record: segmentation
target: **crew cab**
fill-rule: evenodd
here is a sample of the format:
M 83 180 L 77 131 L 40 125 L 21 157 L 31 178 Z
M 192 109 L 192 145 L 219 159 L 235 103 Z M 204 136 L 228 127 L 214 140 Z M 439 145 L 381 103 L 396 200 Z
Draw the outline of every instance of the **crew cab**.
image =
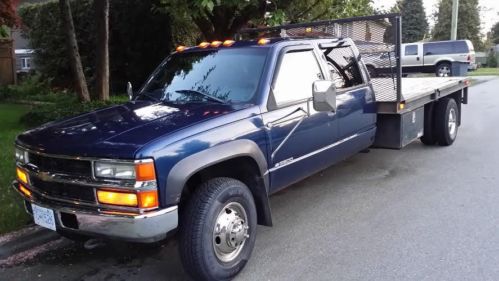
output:
M 181 46 L 164 60 L 128 103 L 46 124 L 19 135 L 16 140 L 17 178 L 12 187 L 23 196 L 28 213 L 32 214 L 36 223 L 73 239 L 95 237 L 140 242 L 152 242 L 161 240 L 178 231 L 180 259 L 194 280 L 227 280 L 239 273 L 249 259 L 255 243 L 257 225 L 273 226 L 269 195 L 372 146 L 399 149 L 419 138 L 427 145 L 450 145 L 455 141 L 461 120 L 461 104 L 467 102 L 467 78 L 406 78 L 381 78 L 371 80 L 359 51 L 351 38 L 327 37 L 321 38 L 277 37 L 235 41 L 204 42 L 194 47 Z M 379 16 L 355 20 L 381 20 Z M 298 206 L 290 206 L 290 211 L 299 212 Z M 398 15 L 393 22 L 400 24 Z

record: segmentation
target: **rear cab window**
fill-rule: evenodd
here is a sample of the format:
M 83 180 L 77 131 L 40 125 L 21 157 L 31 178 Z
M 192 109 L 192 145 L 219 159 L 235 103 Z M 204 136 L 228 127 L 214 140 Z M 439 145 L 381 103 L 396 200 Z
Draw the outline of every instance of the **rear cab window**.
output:
M 350 88 L 365 84 L 364 82 L 357 59 L 355 58 L 355 54 L 349 46 L 344 47 L 337 47 L 325 50 L 324 54 L 326 58 L 329 72 L 331 80 L 334 82 L 336 88 L 341 95 L 342 90 L 346 91 Z

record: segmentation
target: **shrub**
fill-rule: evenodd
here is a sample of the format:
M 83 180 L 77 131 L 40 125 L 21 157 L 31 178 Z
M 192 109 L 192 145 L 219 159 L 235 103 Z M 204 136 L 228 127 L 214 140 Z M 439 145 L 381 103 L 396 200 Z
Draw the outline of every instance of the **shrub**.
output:
M 19 100 L 46 102 L 52 102 L 60 98 L 64 93 L 55 92 L 50 89 L 49 85 L 49 81 L 42 79 L 40 75 L 34 75 L 26 77 L 20 84 L 16 85 L 11 85 L 0 88 L 0 100 L 21 101 Z
M 494 52 L 490 52 L 487 59 L 487 66 L 490 67 L 498 67 L 498 63 L 496 54 Z
M 114 96 L 108 101 L 94 101 L 86 103 L 81 103 L 72 95 L 53 103 L 36 105 L 28 113 L 21 117 L 21 123 L 29 127 L 35 127 L 48 122 L 54 121 L 73 116 L 83 113 L 93 111 L 101 108 L 124 103 L 129 100 L 127 96 Z

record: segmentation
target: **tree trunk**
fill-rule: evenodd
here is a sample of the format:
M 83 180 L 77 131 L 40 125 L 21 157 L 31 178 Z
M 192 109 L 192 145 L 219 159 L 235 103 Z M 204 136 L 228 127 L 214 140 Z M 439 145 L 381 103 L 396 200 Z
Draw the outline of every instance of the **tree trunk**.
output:
M 85 75 L 83 69 L 79 52 L 71 10 L 69 0 L 59 0 L 59 2 L 63 23 L 63 27 L 66 34 L 66 38 L 69 58 L 70 60 L 70 64 L 74 77 L 75 86 L 78 97 L 82 102 L 86 102 L 90 101 L 90 97 L 86 81 Z
M 97 55 L 96 78 L 96 90 L 99 100 L 109 100 L 109 0 L 94 0 L 97 29 Z

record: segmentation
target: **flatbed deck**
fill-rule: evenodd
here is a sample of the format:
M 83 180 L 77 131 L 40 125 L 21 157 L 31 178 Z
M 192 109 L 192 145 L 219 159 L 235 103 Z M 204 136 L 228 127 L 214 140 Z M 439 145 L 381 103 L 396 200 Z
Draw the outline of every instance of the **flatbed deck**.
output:
M 465 84 L 468 79 L 467 77 L 421 77 L 419 78 L 401 78 L 401 94 L 400 101 L 397 100 L 397 94 L 396 89 L 385 87 L 391 83 L 386 83 L 392 78 L 374 78 L 371 80 L 374 88 L 376 100 L 378 104 L 378 113 L 400 113 L 398 102 L 406 104 L 406 109 L 416 108 L 425 104 L 426 103 L 455 92 L 465 87 Z
M 464 77 L 422 77 L 420 78 L 402 78 L 401 101 L 407 103 L 425 96 L 433 94 L 437 90 L 441 92 L 445 91 L 446 89 L 453 88 L 460 83 L 462 83 L 468 78 Z M 388 89 L 385 87 L 381 87 L 381 85 L 387 85 L 386 80 L 391 78 L 373 78 L 372 83 L 375 91 L 376 101 L 379 102 L 397 102 L 397 95 L 395 89 Z

